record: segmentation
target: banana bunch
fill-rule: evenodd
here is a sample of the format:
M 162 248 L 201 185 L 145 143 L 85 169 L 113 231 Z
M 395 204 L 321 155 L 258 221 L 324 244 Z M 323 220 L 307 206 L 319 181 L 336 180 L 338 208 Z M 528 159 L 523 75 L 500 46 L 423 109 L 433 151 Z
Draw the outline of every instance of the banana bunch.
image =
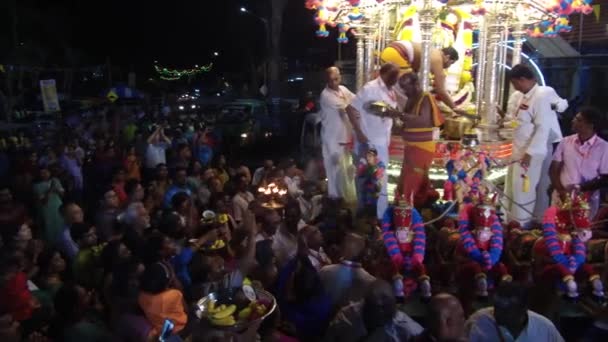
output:
M 219 326 L 231 326 L 237 324 L 234 315 L 236 309 L 236 305 L 229 305 L 227 306 L 223 304 L 216 308 L 216 303 L 210 300 L 208 311 L 209 316 L 208 317 L 212 325 Z
M 266 305 L 263 303 L 257 302 L 252 302 L 245 308 L 240 311 L 237 316 L 239 320 L 254 320 L 261 317 L 266 313 L 268 309 Z
M 210 247 L 211 251 L 212 250 L 220 249 L 225 247 L 225 242 L 222 240 L 216 240 Z

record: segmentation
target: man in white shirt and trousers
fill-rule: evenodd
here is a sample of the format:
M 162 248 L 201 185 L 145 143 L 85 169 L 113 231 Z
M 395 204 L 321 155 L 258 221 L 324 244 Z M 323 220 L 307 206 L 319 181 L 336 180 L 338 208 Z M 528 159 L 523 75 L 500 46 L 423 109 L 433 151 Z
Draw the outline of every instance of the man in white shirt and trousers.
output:
M 381 117 L 372 113 L 368 109 L 368 105 L 372 102 L 381 101 L 393 108 L 397 108 L 397 96 L 394 88 L 398 80 L 400 70 L 398 66 L 391 63 L 387 63 L 382 66 L 380 70 L 380 75 L 375 79 L 365 84 L 363 88 L 359 90 L 355 98 L 351 104 L 346 110 L 354 129 L 356 140 L 356 150 L 359 157 L 364 157 L 369 147 L 375 148 L 378 153 L 378 159 L 388 167 L 389 161 L 389 147 L 391 139 L 391 132 L 393 124 L 393 119 L 389 117 Z M 381 220 L 388 206 L 388 198 L 387 187 L 388 175 L 385 171 L 382 189 L 377 204 L 377 216 Z
M 345 144 L 349 143 L 351 139 L 351 126 L 346 113 L 346 108 L 356 96 L 345 87 L 340 84 L 342 80 L 340 70 L 336 67 L 331 67 L 326 70 L 327 87 L 322 91 L 320 98 L 321 116 L 322 127 L 321 132 L 323 161 L 328 182 L 328 198 L 333 199 L 344 198 L 343 180 L 338 177 L 345 177 L 340 168 L 340 161 L 345 152 Z
M 505 208 L 508 212 L 508 219 L 517 221 L 525 228 L 529 228 L 530 223 L 535 219 L 539 222 L 549 206 L 548 190 L 550 183 L 549 172 L 553 151 L 553 144 L 562 140 L 562 135 L 557 116 L 556 109 L 563 112 L 567 107 L 567 101 L 560 98 L 552 87 L 539 86 L 531 69 L 525 65 L 519 63 L 510 70 L 510 80 L 513 87 L 516 91 L 511 96 L 508 103 L 508 111 L 505 119 L 513 121 L 514 130 L 512 159 L 515 163 L 509 166 L 505 187 L 505 192 L 510 199 L 503 198 Z

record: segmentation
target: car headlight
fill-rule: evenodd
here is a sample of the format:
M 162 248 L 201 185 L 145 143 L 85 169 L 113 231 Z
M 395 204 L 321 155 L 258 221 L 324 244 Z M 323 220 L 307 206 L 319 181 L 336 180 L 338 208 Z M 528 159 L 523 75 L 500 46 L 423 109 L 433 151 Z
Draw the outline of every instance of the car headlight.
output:
M 184 110 L 184 106 L 181 105 L 177 108 L 180 110 Z

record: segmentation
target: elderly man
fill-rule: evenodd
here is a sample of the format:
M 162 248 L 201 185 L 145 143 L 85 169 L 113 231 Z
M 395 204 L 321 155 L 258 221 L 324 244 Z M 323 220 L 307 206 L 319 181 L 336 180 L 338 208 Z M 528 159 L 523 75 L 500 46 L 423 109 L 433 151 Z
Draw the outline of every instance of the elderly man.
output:
M 379 77 L 367 83 L 357 94 L 351 105 L 346 108 L 348 114 L 356 135 L 357 147 L 358 156 L 364 157 L 369 146 L 375 148 L 378 153 L 377 157 L 384 165 L 388 165 L 389 161 L 389 146 L 391 139 L 391 131 L 393 124 L 393 119 L 389 117 L 381 117 L 369 111 L 368 105 L 372 102 L 381 101 L 393 108 L 397 107 L 397 96 L 394 87 L 398 81 L 400 69 L 396 64 L 388 63 L 381 67 Z M 387 182 L 388 178 L 386 172 L 384 176 L 382 189 L 378 200 L 377 209 L 377 217 L 381 219 L 388 206 Z
M 598 189 L 608 183 L 608 142 L 596 135 L 603 118 L 602 113 L 591 107 L 581 109 L 572 122 L 572 129 L 575 134 L 567 137 L 559 144 L 553 156 L 553 162 L 551 166 L 551 180 L 554 190 L 554 202 L 560 202 L 567 198 L 568 192 L 576 189 L 590 193 L 590 219 L 594 217 L 599 208 L 600 196 Z
M 322 91 L 320 99 L 322 128 L 321 133 L 323 160 L 328 182 L 328 194 L 329 198 L 334 199 L 343 198 L 344 192 L 343 186 L 344 180 L 339 178 L 347 176 L 339 169 L 340 160 L 345 152 L 344 145 L 351 142 L 351 126 L 346 113 L 346 108 L 356 96 L 345 87 L 340 84 L 342 80 L 340 70 L 336 67 L 331 67 L 326 70 L 326 78 L 327 84 L 326 88 Z
M 556 328 L 550 320 L 538 314 L 527 309 L 527 289 L 513 283 L 503 283 L 497 289 L 494 299 L 494 307 L 481 309 L 474 313 L 466 323 L 465 328 L 470 342 L 501 341 L 509 341 L 530 342 L 543 341 L 560 342 L 564 340 Z
M 546 193 L 548 189 L 542 189 L 541 182 L 541 177 L 548 178 L 546 174 L 548 168 L 543 175 L 543 166 L 547 157 L 551 155 L 552 151 L 550 147 L 554 142 L 561 140 L 561 133 L 554 108 L 556 103 L 559 99 L 552 88 L 538 85 L 531 69 L 521 63 L 513 67 L 510 73 L 510 80 L 514 89 L 521 93 L 518 101 L 511 99 L 511 103 L 518 103 L 512 106 L 508 118 L 513 118 L 514 131 L 512 160 L 516 162 L 509 167 L 505 188 L 508 198 L 505 206 L 510 220 L 518 221 L 523 227 L 529 227 L 535 215 L 535 208 L 538 197 L 537 190 Z M 542 217 L 542 213 L 538 213 L 537 217 Z M 539 211 L 544 211 L 540 207 Z

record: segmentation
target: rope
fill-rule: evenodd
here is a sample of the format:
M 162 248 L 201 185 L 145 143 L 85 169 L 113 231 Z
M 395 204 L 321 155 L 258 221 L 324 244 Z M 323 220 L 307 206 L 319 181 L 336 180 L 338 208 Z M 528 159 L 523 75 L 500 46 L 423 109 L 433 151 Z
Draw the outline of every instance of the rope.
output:
M 424 226 L 427 226 L 432 224 L 442 219 L 454 208 L 457 203 L 456 201 L 453 201 L 450 205 L 441 215 L 436 218 L 432 219 L 429 221 L 423 223 Z

